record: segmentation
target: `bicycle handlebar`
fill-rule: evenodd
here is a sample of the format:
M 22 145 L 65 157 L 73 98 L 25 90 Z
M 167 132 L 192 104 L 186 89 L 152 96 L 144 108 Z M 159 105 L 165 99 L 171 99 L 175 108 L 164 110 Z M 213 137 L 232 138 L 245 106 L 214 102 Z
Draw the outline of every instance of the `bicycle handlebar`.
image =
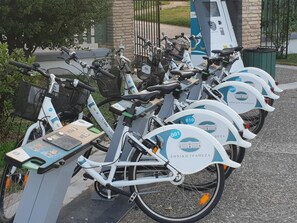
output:
M 83 88 L 90 91 L 91 92 L 95 92 L 95 89 L 92 87 L 76 79 L 70 82 L 75 86 L 75 84 L 78 84 L 76 86 Z M 69 81 L 69 79 L 66 80 Z M 77 83 L 75 83 L 76 81 Z
M 151 40 L 148 40 L 138 35 L 137 34 L 137 38 L 141 39 L 145 44 L 145 45 L 150 46 L 152 45 L 150 41 Z
M 70 56 L 70 59 L 77 60 L 79 59 L 77 56 L 75 51 L 71 51 L 71 50 L 63 46 L 62 45 L 61 50 Z
M 63 46 L 61 48 L 62 52 L 63 51 L 69 55 L 71 52 L 69 49 Z
M 86 68 L 86 67 L 95 70 L 93 71 L 98 71 L 104 75 L 110 78 L 113 78 L 114 80 L 115 76 L 114 75 L 104 70 L 97 64 L 93 65 L 95 66 L 90 66 L 86 63 L 78 58 L 75 51 L 71 51 L 67 48 L 65 47 L 61 47 L 61 50 L 67 53 L 70 57 L 70 59 L 72 59 L 78 63 L 84 68 Z
M 137 38 L 141 39 L 142 41 L 146 42 L 148 41 L 144 38 L 138 35 L 137 34 Z
M 19 62 L 13 61 L 9 61 L 9 64 L 13 65 L 17 67 L 29 70 L 32 70 L 32 66 L 29 66 L 25 64 Z
M 19 68 L 25 69 L 27 72 L 30 71 L 36 71 L 42 75 L 47 78 L 50 78 L 50 74 L 49 76 L 43 69 L 41 69 L 39 64 L 37 63 L 35 63 L 31 66 L 29 66 L 29 65 L 14 61 L 9 61 L 9 64 L 13 65 Z M 63 78 L 59 78 L 55 77 L 55 81 L 60 82 L 68 82 L 72 84 L 75 88 L 77 86 L 83 88 L 92 92 L 95 92 L 95 89 L 88 85 L 87 85 L 80 81 L 76 79 Z
M 110 78 L 114 79 L 115 77 L 116 76 L 102 69 L 101 67 L 91 66 L 90 68 L 94 70 L 98 71 L 104 75 Z

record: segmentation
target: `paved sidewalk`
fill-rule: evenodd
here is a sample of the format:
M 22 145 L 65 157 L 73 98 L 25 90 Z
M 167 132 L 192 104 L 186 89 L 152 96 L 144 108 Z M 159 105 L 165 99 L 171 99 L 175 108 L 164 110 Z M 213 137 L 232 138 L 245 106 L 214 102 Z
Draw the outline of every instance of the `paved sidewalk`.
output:
M 297 185 L 297 173 L 296 169 L 297 151 L 296 147 L 297 143 L 297 133 L 296 128 L 297 118 L 296 114 L 297 102 L 297 67 L 277 66 L 277 73 L 276 78 L 282 88 L 287 89 L 281 94 L 281 98 L 275 102 L 274 106 L 276 109 L 273 113 L 269 114 L 265 122 L 264 128 L 252 142 L 252 147 L 248 149 L 242 167 L 235 171 L 226 182 L 225 189 L 222 198 L 217 206 L 210 214 L 200 221 L 204 223 L 222 222 L 223 223 L 276 222 L 296 222 L 297 216 L 297 201 L 296 197 Z M 81 223 L 86 222 L 93 223 L 106 222 L 113 223 L 117 222 L 122 223 L 136 223 L 143 222 L 147 223 L 154 222 L 141 211 L 128 204 L 128 197 L 121 196 L 112 202 L 99 200 L 93 191 L 92 186 L 85 187 L 86 181 L 75 181 L 78 186 L 82 183 L 86 189 L 81 195 L 76 198 L 62 209 L 57 223 Z M 102 158 L 102 154 L 96 154 L 98 159 Z

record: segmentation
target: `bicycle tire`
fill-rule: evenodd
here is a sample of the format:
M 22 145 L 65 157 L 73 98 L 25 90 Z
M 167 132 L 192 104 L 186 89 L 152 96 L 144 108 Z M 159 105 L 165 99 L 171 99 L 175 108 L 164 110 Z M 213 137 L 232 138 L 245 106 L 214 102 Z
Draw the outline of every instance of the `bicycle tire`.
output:
M 266 111 L 265 111 L 261 109 L 254 109 L 250 111 L 245 113 L 241 114 L 240 115 L 244 121 L 244 122 L 248 124 L 248 129 L 255 134 L 259 133 L 260 131 L 263 127 L 266 115 L 265 114 Z
M 246 149 L 242 147 L 239 147 L 238 153 L 237 156 L 236 162 L 241 163 L 242 163 L 244 158 Z
M 117 115 L 113 113 L 109 112 L 109 106 L 115 103 L 120 101 L 120 97 L 116 97 L 112 98 L 107 98 L 104 100 L 98 103 L 97 106 L 102 113 L 103 115 L 104 116 L 109 118 L 106 118 L 106 119 L 109 125 L 114 129 L 115 129 L 117 123 L 118 115 Z M 106 135 L 105 135 L 102 141 L 95 144 L 94 143 L 94 147 L 104 152 L 107 152 L 108 150 L 111 139 Z M 85 119 L 95 125 L 93 126 L 103 131 L 102 129 L 93 117 L 91 113 L 88 113 Z
M 130 186 L 130 192 L 136 194 L 135 202 L 142 211 L 150 217 L 158 222 L 195 222 L 201 219 L 211 212 L 218 202 L 222 194 L 224 186 L 224 172 L 223 165 L 219 164 L 214 165 L 216 171 L 211 173 L 204 170 L 200 171 L 200 175 L 201 179 L 198 178 L 199 172 L 191 175 L 186 175 L 185 178 L 188 181 L 204 180 L 212 176 L 216 177 L 217 181 L 216 187 L 210 188 L 197 188 L 189 191 L 187 188 L 181 187 L 173 182 L 167 182 L 155 184 L 139 185 Z M 168 170 L 164 170 L 164 167 L 156 168 L 149 166 L 134 166 L 129 168 L 129 180 L 134 180 L 146 174 L 148 176 L 155 177 L 160 177 L 165 174 L 168 174 Z M 141 160 L 143 156 L 148 156 L 136 150 L 132 157 L 131 162 L 137 162 Z M 203 176 L 206 172 L 207 176 Z M 150 193 L 149 190 L 153 190 Z
M 239 148 L 235 145 L 231 144 L 232 145 L 226 145 L 229 147 L 229 151 L 227 147 L 226 151 L 230 159 L 234 161 L 237 161 L 238 156 L 238 152 Z M 225 179 L 227 179 L 231 174 L 234 170 L 234 168 L 224 165 Z
M 274 102 L 274 99 L 269 98 L 265 98 L 268 105 L 273 106 Z M 265 111 L 265 118 L 267 116 L 269 112 Z
M 29 173 L 28 169 L 17 168 L 7 163 L 4 168 L 1 176 L 0 193 L 0 222 L 7 223 L 12 223 L 14 219 L 19 202 L 20 202 L 22 193 L 26 185 L 28 179 Z M 33 131 L 30 135 L 28 142 L 32 141 L 37 138 L 41 137 L 40 132 Z M 16 145 L 16 148 L 20 147 L 23 141 L 23 138 L 20 139 Z M 12 171 L 13 167 L 16 170 Z M 12 197 L 12 201 L 10 200 Z

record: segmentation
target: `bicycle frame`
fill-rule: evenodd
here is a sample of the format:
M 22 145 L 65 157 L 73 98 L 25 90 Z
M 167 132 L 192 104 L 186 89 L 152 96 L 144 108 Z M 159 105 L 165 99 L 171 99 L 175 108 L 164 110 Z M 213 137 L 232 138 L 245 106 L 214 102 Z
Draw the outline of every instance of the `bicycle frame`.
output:
M 87 159 L 82 156 L 78 157 L 78 162 L 85 171 L 101 184 L 105 186 L 108 184 L 115 187 L 121 187 L 128 186 L 145 184 L 172 181 L 177 177 L 178 171 L 169 165 L 166 167 L 171 171 L 173 175 L 169 177 L 159 178 L 152 179 L 151 177 L 147 179 L 136 180 L 130 181 L 132 180 L 125 180 L 117 181 L 113 182 L 117 167 L 122 167 L 139 166 L 143 165 L 148 166 L 164 166 L 167 160 L 164 160 L 158 156 L 145 146 L 137 139 L 130 133 L 128 131 L 130 127 L 125 127 L 123 132 L 127 132 L 124 138 L 121 136 L 119 142 L 126 141 L 127 137 L 148 153 L 152 157 L 158 161 L 135 162 L 125 161 L 119 161 L 123 146 L 120 142 L 117 147 L 116 153 L 112 162 L 94 162 Z M 111 168 L 107 178 L 105 178 L 92 168 L 97 167 L 101 168 L 104 166 L 110 166 Z
M 121 136 L 117 139 L 112 139 L 121 142 L 117 144 L 116 152 L 111 162 L 94 162 L 87 159 L 82 156 L 79 157 L 78 162 L 80 166 L 97 181 L 101 184 L 105 186 L 109 184 L 114 187 L 119 187 L 155 183 L 175 180 L 178 175 L 183 174 L 185 175 L 192 174 L 201 170 L 214 163 L 223 163 L 235 168 L 241 166 L 235 162 L 230 160 L 226 152 L 220 143 L 212 136 L 208 133 L 196 127 L 180 124 L 175 124 L 161 127 L 152 131 L 144 136 L 143 140 L 149 140 L 156 148 L 156 150 L 145 146 L 142 142 L 143 141 L 136 138 L 133 134 L 129 132 L 129 127 L 125 126 L 121 132 Z M 166 168 L 172 173 L 162 177 L 145 177 L 135 180 L 114 180 L 117 167 L 130 167 L 132 166 L 161 166 Z M 141 149 L 151 157 L 155 159 L 155 161 L 148 161 L 132 162 L 128 160 L 120 161 L 124 146 L 127 142 L 137 149 Z M 204 155 L 198 156 L 199 152 L 192 154 L 191 165 L 182 168 L 183 162 L 179 161 L 172 156 L 169 156 L 169 151 L 177 154 L 181 151 L 180 146 L 187 148 L 191 148 L 192 144 L 200 147 L 200 140 L 201 142 L 201 150 Z M 105 177 L 93 169 L 96 167 L 100 169 L 107 166 L 111 167 L 107 177 Z M 152 140 L 158 137 L 161 137 L 165 140 L 161 150 L 157 145 L 157 143 Z M 217 157 L 213 156 L 216 150 L 220 155 Z M 175 145 L 173 149 L 172 145 Z M 166 155 L 166 149 L 168 155 Z

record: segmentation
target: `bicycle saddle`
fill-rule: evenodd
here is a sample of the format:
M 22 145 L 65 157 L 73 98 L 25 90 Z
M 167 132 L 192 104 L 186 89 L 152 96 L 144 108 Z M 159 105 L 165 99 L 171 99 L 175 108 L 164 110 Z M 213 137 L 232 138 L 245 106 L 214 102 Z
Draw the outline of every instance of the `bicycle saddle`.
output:
M 228 56 L 234 53 L 234 52 L 238 52 L 242 50 L 244 48 L 240 46 L 236 46 L 238 47 L 226 48 L 222 49 L 224 50 L 213 50 L 210 52 L 217 54 L 219 54 L 221 56 Z
M 143 91 L 137 94 L 135 94 L 125 95 L 120 98 L 123 100 L 129 100 L 127 101 L 135 100 L 139 100 L 145 102 L 155 99 L 156 97 L 160 95 L 160 91 L 155 91 L 149 92 L 147 91 Z
M 214 64 L 218 64 L 224 59 L 221 57 L 213 57 L 203 56 L 202 58 L 208 62 L 206 63 L 210 65 Z
M 182 81 L 186 79 L 190 78 L 196 75 L 197 72 L 195 71 L 187 71 L 173 70 L 175 71 L 171 71 L 172 76 L 173 75 L 177 75 L 179 76 L 178 80 L 181 81 Z
M 161 92 L 163 94 L 168 94 L 175 90 L 176 89 L 180 89 L 180 83 L 178 82 L 173 82 L 169 83 L 160 85 L 151 86 L 147 88 L 147 91 L 156 91 L 156 90 Z

